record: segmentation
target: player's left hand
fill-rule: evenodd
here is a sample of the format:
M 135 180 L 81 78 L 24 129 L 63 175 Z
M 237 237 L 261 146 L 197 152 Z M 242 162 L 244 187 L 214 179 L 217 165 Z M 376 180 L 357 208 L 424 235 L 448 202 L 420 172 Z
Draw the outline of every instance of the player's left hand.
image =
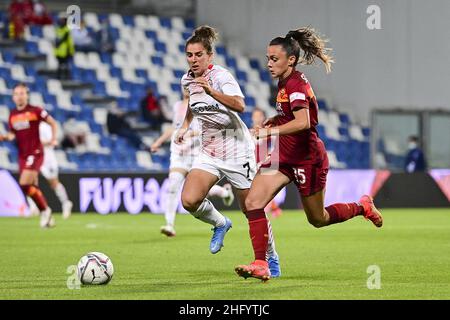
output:
M 205 77 L 198 77 L 194 79 L 195 84 L 196 83 L 203 88 L 206 94 L 211 95 L 212 89 L 209 83 Z
M 250 131 L 255 138 L 258 139 L 262 139 L 266 138 L 271 135 L 270 134 L 271 129 L 269 128 L 262 128 L 258 126 L 250 130 Z
M 50 143 L 50 145 L 54 147 L 58 145 L 58 143 L 56 139 L 52 139 Z

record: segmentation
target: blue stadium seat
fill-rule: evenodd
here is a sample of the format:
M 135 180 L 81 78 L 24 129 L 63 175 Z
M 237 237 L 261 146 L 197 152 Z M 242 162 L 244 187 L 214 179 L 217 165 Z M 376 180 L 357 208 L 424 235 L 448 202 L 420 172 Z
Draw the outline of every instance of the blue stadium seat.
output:
M 368 127 L 363 127 L 362 130 L 363 135 L 367 138 L 370 137 L 370 128 Z
M 133 27 L 135 26 L 134 20 L 134 16 L 123 15 L 122 17 L 123 19 L 124 24 L 128 26 Z
M 338 130 L 339 134 L 343 137 L 348 139 L 349 135 L 349 131 L 348 128 L 344 127 L 339 127 Z
M 176 70 L 173 70 L 174 77 L 177 79 L 181 79 L 182 77 L 185 73 L 185 71 L 184 70 L 180 70 L 174 69 Z
M 31 54 L 37 54 L 41 53 L 39 51 L 38 44 L 36 42 L 32 41 L 27 41 L 25 44 L 25 48 L 26 52 L 30 53 Z
M 226 57 L 226 63 L 229 68 L 231 68 L 236 69 L 237 67 L 236 59 L 232 57 Z
M 172 28 L 171 18 L 163 17 L 161 17 L 160 20 L 160 25 L 165 28 L 169 29 L 173 29 Z
M 186 18 L 185 23 L 186 28 L 193 29 L 195 28 L 195 21 L 192 19 L 187 19 Z
M 179 83 L 171 83 L 171 86 L 170 84 L 172 91 L 175 91 L 173 92 L 178 93 L 182 91 L 181 88 L 181 84 Z
M 157 56 L 152 56 L 151 59 L 153 64 L 156 65 L 163 67 L 164 65 L 163 59 L 161 57 Z M 152 76 L 151 74 L 150 76 Z
M 261 69 L 260 64 L 258 60 L 254 58 L 251 58 L 249 61 L 250 65 L 253 69 L 257 69 L 257 70 Z
M 216 46 L 216 52 L 217 54 L 227 56 L 227 51 L 225 47 L 223 46 Z
M 340 113 L 339 116 L 340 121 L 342 125 L 348 126 L 350 123 L 350 119 L 348 114 L 344 113 Z
M 318 99 L 317 101 L 318 105 L 318 108 L 321 110 L 325 111 L 329 111 L 329 110 L 328 106 L 325 100 L 323 99 Z
M 43 35 L 42 26 L 35 25 L 31 25 L 30 28 L 30 33 L 31 35 L 39 38 L 43 38 Z
M 101 53 L 100 56 L 100 60 L 104 63 L 111 65 L 113 64 L 112 59 L 112 55 L 109 53 Z
M 249 96 L 245 96 L 245 105 L 251 107 L 255 107 L 256 105 L 256 101 L 253 97 Z
M 112 67 L 111 69 L 110 67 L 110 72 L 111 76 L 117 78 L 122 79 L 122 71 L 121 69 L 116 67 Z
M 166 54 L 167 52 L 166 44 L 164 42 L 156 41 L 154 45 L 155 45 L 156 52 L 157 51 L 161 53 Z
M 189 39 L 191 37 L 192 33 L 190 32 L 184 32 L 183 31 L 182 36 L 184 40 L 185 41 Z
M 245 71 L 237 70 L 236 72 L 236 76 L 238 81 L 248 82 L 248 80 L 247 73 Z
M 263 70 L 261 71 L 260 72 L 260 76 L 261 80 L 265 82 L 272 83 L 272 78 L 270 74 L 267 70 Z
M 155 31 L 151 30 L 147 30 L 146 32 L 145 30 L 145 34 L 148 39 L 153 39 L 151 40 L 157 41 L 158 39 L 157 33 Z

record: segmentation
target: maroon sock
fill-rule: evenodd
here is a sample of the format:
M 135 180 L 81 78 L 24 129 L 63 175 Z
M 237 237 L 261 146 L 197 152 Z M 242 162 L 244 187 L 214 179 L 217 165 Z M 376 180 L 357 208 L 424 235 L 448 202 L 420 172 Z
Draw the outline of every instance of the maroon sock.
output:
M 256 210 L 251 210 L 246 213 L 249 225 L 249 232 L 255 256 L 255 260 L 266 260 L 266 253 L 268 245 L 268 222 L 265 214 L 264 209 L 254 209 Z
M 36 204 L 36 205 L 39 209 L 41 211 L 45 210 L 48 206 L 47 202 L 41 191 L 38 186 L 30 185 L 23 185 L 21 187 L 25 195 L 31 197 Z
M 363 207 L 356 203 L 336 203 L 325 208 L 329 215 L 330 221 L 329 219 L 329 224 L 333 224 L 342 222 L 352 218 L 357 215 L 363 215 Z

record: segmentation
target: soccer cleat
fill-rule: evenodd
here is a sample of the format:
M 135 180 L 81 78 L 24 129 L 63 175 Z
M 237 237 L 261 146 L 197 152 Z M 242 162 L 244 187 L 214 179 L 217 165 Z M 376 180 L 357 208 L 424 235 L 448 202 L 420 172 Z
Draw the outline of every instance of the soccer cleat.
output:
M 68 219 L 71 215 L 73 204 L 70 200 L 68 200 L 64 202 L 62 206 L 62 215 L 64 219 Z
M 220 251 L 223 246 L 223 244 L 224 238 L 229 229 L 232 227 L 232 223 L 230 219 L 226 217 L 225 218 L 225 225 L 221 227 L 216 227 L 212 229 L 214 231 L 210 244 L 210 250 L 212 254 L 215 254 Z
M 276 278 L 281 276 L 281 271 L 279 263 L 279 258 L 277 253 L 275 253 L 269 257 L 268 260 L 267 260 L 270 272 L 271 278 Z
M 47 228 L 54 227 L 55 225 L 55 221 L 52 215 L 52 211 L 51 211 L 50 207 L 46 207 L 48 208 L 46 209 L 41 212 L 40 223 L 41 228 Z
M 261 260 L 255 260 L 255 261 L 248 265 L 240 265 L 236 267 L 235 268 L 235 272 L 240 276 L 245 278 L 246 279 L 250 277 L 254 277 L 255 278 L 260 279 L 265 282 L 269 280 L 271 276 L 270 270 L 267 261 Z
M 360 198 L 359 202 L 363 207 L 364 208 L 364 212 L 363 214 L 366 219 L 371 221 L 376 227 L 381 227 L 383 223 L 383 219 L 381 214 L 379 210 L 375 207 L 372 196 L 364 195 Z
M 168 237 L 172 237 L 176 236 L 176 233 L 174 227 L 170 225 L 164 225 L 166 226 L 162 226 L 160 230 L 162 234 L 166 235 Z
M 228 196 L 227 196 L 222 199 L 224 204 L 227 206 L 231 206 L 234 200 L 234 196 L 231 184 L 228 183 L 223 185 L 223 187 L 227 190 L 228 194 Z

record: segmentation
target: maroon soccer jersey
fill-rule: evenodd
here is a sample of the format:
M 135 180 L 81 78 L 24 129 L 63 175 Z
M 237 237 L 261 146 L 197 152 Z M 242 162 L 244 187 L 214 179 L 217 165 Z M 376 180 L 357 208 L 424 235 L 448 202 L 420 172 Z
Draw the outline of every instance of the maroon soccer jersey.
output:
M 315 95 L 309 82 L 302 72 L 294 70 L 287 78 L 279 82 L 278 87 L 278 92 L 276 104 L 278 115 L 276 125 L 280 126 L 295 119 L 293 112 L 300 108 L 305 108 L 309 110 L 310 124 L 310 129 L 294 134 L 279 136 L 279 142 L 276 146 L 274 152 L 279 153 L 279 162 L 282 163 L 295 165 L 312 164 L 320 163 L 326 156 L 325 146 L 318 136 L 316 126 L 318 123 L 318 107 Z
M 23 110 L 14 109 L 10 112 L 9 121 L 9 125 L 10 131 L 14 133 L 16 137 L 16 141 L 18 148 L 19 157 L 24 158 L 30 155 L 43 154 L 43 148 L 39 134 L 39 125 L 41 121 L 45 121 L 49 114 L 43 109 L 35 106 L 27 105 Z

